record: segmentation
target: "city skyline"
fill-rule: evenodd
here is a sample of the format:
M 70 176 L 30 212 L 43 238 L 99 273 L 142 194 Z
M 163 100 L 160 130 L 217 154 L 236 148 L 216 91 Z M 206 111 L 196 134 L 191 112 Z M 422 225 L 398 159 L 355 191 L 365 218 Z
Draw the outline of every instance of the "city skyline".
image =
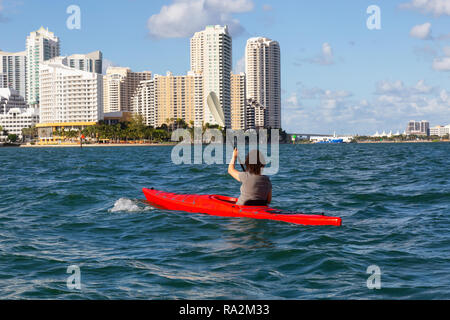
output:
M 382 13 L 382 30 L 368 30 L 365 23 L 369 15 L 365 12 L 371 1 L 363 1 L 358 5 L 340 4 L 339 18 L 318 10 L 318 5 L 287 2 L 280 6 L 270 1 L 229 1 L 215 11 L 227 13 L 228 18 L 217 18 L 211 10 L 195 6 L 200 1 L 158 1 L 147 4 L 140 1 L 128 1 L 126 10 L 120 4 L 112 3 L 107 6 L 80 1 L 82 16 L 81 30 L 68 30 L 65 24 L 68 15 L 64 12 L 70 2 L 63 1 L 52 7 L 25 2 L 13 6 L 13 1 L 3 1 L 2 16 L 7 17 L 0 24 L 1 49 L 8 52 L 24 51 L 24 36 L 43 25 L 62 39 L 61 55 L 100 50 L 105 54 L 104 67 L 112 64 L 130 68 L 136 71 L 150 70 L 155 74 L 164 74 L 170 70 L 176 75 L 185 75 L 189 68 L 189 43 L 191 28 L 202 30 L 205 26 L 197 28 L 197 21 L 191 21 L 186 30 L 178 29 L 173 25 L 164 25 L 163 17 L 174 10 L 198 10 L 206 16 L 200 23 L 217 24 L 229 23 L 233 41 L 233 73 L 242 72 L 246 40 L 253 36 L 262 36 L 279 41 L 282 48 L 282 127 L 289 132 L 304 132 L 329 133 L 336 131 L 343 134 L 372 134 L 377 130 L 403 130 L 410 119 L 428 119 L 433 126 L 448 124 L 450 107 L 448 62 L 450 53 L 450 37 L 444 23 L 450 12 L 430 6 L 415 7 L 412 1 L 377 1 Z M 134 15 L 136 20 L 123 15 L 122 31 L 113 25 L 109 31 L 93 20 L 95 10 L 101 8 L 113 16 L 124 12 Z M 140 15 L 145 16 L 144 27 L 136 28 Z M 287 18 L 298 12 L 300 18 L 294 23 Z M 318 1 L 330 9 L 338 4 Z M 257 23 L 270 20 L 263 17 L 272 17 L 272 23 Z M 335 23 L 335 30 L 328 30 Z M 126 47 L 136 48 L 129 51 Z M 316 23 L 313 18 L 321 21 Z

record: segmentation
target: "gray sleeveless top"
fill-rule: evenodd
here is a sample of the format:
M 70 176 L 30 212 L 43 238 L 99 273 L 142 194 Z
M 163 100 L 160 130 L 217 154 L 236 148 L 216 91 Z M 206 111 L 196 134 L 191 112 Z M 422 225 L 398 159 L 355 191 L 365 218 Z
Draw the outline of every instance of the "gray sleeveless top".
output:
M 272 191 L 272 185 L 269 177 L 261 175 L 257 175 L 251 174 L 247 172 L 241 172 L 239 175 L 239 179 L 242 183 L 241 190 L 241 194 L 239 199 L 236 205 L 243 205 L 246 201 L 251 200 L 267 200 L 270 192 Z

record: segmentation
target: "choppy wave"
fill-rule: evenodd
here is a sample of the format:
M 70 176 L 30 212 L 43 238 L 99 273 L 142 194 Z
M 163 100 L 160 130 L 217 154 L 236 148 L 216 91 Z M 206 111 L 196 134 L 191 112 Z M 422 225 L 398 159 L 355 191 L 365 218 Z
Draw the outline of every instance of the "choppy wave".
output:
M 152 209 L 153 208 L 148 205 L 143 205 L 143 202 L 138 200 L 133 200 L 125 198 L 121 198 L 115 202 L 114 207 L 108 210 L 110 213 L 123 212 L 130 212 L 134 213 L 139 212 L 144 212 Z
M 226 165 L 200 166 L 174 166 L 170 160 L 171 148 L 6 149 L 0 151 L 0 298 L 15 299 L 360 299 L 450 299 L 450 196 L 450 144 L 372 145 L 312 146 L 281 146 L 280 173 L 272 178 L 274 189 L 274 207 L 310 213 L 325 213 L 343 218 L 343 227 L 305 227 L 270 221 L 255 221 L 158 210 L 143 202 L 142 186 L 174 192 L 238 195 L 240 186 L 226 174 Z M 81 271 L 82 291 L 67 288 L 67 266 L 78 265 Z M 376 264 L 381 270 L 381 290 L 369 290 L 367 268 Z

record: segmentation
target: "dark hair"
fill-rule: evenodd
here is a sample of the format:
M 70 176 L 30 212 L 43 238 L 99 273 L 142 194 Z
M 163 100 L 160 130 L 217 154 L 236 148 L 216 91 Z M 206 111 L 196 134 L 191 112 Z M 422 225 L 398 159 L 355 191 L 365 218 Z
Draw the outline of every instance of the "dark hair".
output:
M 265 166 L 265 161 L 263 155 L 257 150 L 253 150 L 247 155 L 245 163 L 246 168 L 246 172 L 248 172 L 251 174 L 257 175 L 261 175 L 262 170 Z M 256 151 L 256 156 L 255 154 Z M 255 162 L 256 159 L 256 164 Z

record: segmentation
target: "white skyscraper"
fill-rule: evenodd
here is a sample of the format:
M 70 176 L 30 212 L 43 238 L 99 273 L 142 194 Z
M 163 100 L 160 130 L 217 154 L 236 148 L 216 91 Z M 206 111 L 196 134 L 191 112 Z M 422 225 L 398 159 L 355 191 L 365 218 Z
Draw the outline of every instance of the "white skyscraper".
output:
M 0 88 L 11 88 L 19 92 L 22 97 L 26 98 L 26 62 L 27 60 L 25 51 L 16 53 L 11 53 L 0 51 Z
M 268 119 L 266 124 L 273 129 L 277 129 L 281 128 L 281 77 L 280 48 L 279 43 L 270 39 L 259 37 L 256 38 L 252 38 L 247 41 L 245 57 L 246 64 L 247 90 L 247 99 L 253 99 L 263 106 L 267 108 Z
M 41 124 L 59 124 L 63 123 L 88 124 L 95 123 L 103 119 L 103 76 L 97 73 L 87 72 L 68 67 L 61 62 L 62 58 L 56 58 L 40 64 L 40 120 Z
M 146 81 L 142 81 L 136 90 L 131 100 L 131 107 L 130 109 L 133 114 L 141 115 L 144 119 L 146 125 L 148 126 L 157 127 L 157 113 L 155 99 L 155 80 L 148 80 Z
M 203 74 L 203 123 L 218 124 L 210 111 L 207 101 L 208 96 L 213 92 L 216 96 L 225 117 L 225 123 L 227 127 L 231 127 L 231 87 L 230 89 L 231 81 L 230 79 L 232 67 L 232 39 L 229 34 L 227 26 L 208 26 L 202 31 L 195 33 L 191 40 L 191 71 Z
M 70 67 L 80 70 L 88 72 L 94 72 L 102 75 L 102 64 L 103 56 L 101 51 L 97 51 L 87 54 L 75 54 L 67 57 L 67 62 Z
M 60 55 L 60 45 L 59 38 L 57 37 L 51 32 L 42 27 L 37 31 L 31 32 L 26 41 L 27 69 L 27 102 L 31 105 L 39 104 L 39 72 L 41 63 L 52 58 Z

